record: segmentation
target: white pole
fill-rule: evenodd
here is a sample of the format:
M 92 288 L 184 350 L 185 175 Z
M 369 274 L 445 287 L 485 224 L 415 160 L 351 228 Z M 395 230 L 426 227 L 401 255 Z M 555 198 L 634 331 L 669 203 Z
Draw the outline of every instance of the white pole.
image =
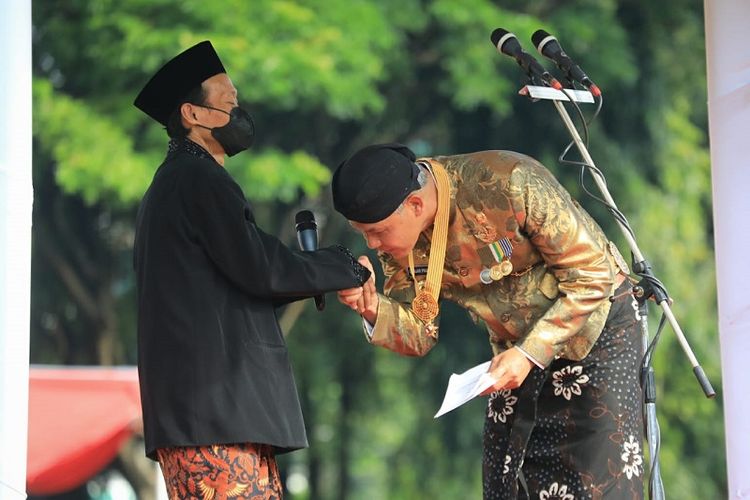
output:
M 156 477 L 155 486 L 155 500 L 167 500 L 169 499 L 165 481 L 160 466 L 157 462 L 154 462 L 155 466 L 155 473 Z
M 748 163 L 748 131 L 750 127 L 750 47 L 747 43 L 747 28 L 750 24 L 750 4 L 745 0 L 704 0 L 705 14 L 710 145 L 711 154 L 719 323 L 721 350 L 729 498 L 750 498 L 750 400 L 747 388 L 747 364 L 750 357 L 750 272 L 745 264 L 750 243 L 750 167 Z
M 28 417 L 29 333 L 32 193 L 31 49 L 31 0 L 3 0 L 0 4 L 0 60 L 3 67 L 0 74 L 0 181 L 0 500 L 25 499 Z

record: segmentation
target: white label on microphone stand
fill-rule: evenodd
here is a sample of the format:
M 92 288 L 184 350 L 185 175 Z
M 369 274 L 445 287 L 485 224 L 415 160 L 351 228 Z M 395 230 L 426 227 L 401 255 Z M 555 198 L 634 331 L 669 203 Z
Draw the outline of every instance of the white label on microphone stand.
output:
M 543 99 L 565 101 L 571 101 L 587 103 L 595 103 L 592 94 L 587 90 L 564 89 L 564 92 L 550 87 L 527 85 L 517 92 L 521 95 L 528 96 L 534 99 Z

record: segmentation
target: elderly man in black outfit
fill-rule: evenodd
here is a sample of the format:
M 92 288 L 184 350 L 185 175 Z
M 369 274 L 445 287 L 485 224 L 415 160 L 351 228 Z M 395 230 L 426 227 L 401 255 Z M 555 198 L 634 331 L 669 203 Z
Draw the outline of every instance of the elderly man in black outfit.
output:
M 147 456 L 160 462 L 170 498 L 279 498 L 283 495 L 274 455 L 307 446 L 304 424 L 285 342 L 275 312 L 282 304 L 330 291 L 361 286 L 370 275 L 345 248 L 336 246 L 311 252 L 293 251 L 257 226 L 252 209 L 241 189 L 223 167 L 225 156 L 239 153 L 251 146 L 255 127 L 249 114 L 238 106 L 237 92 L 210 42 L 203 41 L 168 61 L 148 82 L 135 100 L 135 106 L 166 127 L 170 139 L 168 152 L 143 199 L 137 217 L 134 258 L 138 297 L 138 361 Z

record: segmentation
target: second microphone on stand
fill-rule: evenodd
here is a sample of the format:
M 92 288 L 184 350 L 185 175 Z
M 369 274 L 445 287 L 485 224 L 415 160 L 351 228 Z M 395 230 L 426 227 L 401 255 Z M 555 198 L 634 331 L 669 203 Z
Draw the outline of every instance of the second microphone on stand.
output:
M 588 88 L 592 95 L 596 97 L 601 96 L 601 91 L 582 70 L 564 51 L 556 38 L 545 31 L 540 29 L 535 32 L 532 36 L 532 42 L 540 54 L 555 62 L 558 67 L 569 79 L 577 82 Z
M 531 79 L 537 79 L 553 88 L 559 90 L 563 88 L 560 82 L 550 75 L 542 65 L 531 55 L 523 50 L 516 36 L 512 33 L 502 28 L 497 28 L 492 32 L 490 37 L 491 41 L 500 53 L 513 57 Z
M 299 246 L 302 251 L 314 251 L 318 249 L 318 242 L 317 225 L 313 213 L 308 210 L 302 210 L 297 213 L 295 217 L 295 225 L 297 233 L 297 237 Z M 321 312 L 325 307 L 325 296 L 322 294 L 314 297 L 316 308 Z

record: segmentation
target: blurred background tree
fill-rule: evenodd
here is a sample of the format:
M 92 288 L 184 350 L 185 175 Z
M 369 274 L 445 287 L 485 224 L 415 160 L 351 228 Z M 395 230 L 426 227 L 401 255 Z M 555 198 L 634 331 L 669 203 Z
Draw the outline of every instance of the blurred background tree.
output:
M 627 247 L 608 213 L 582 192 L 577 169 L 556 161 L 569 139 L 550 103 L 533 103 L 516 95 L 523 81 L 515 62 L 494 52 L 488 33 L 501 26 L 513 32 L 531 53 L 530 35 L 540 27 L 552 32 L 603 90 L 606 100 L 601 115 L 591 127 L 590 151 L 607 178 L 613 196 L 631 222 L 643 251 L 675 300 L 674 311 L 711 380 L 721 392 L 713 258 L 702 3 L 680 0 L 655 3 L 644 0 L 504 0 L 397 0 L 268 0 L 207 2 L 194 0 L 47 0 L 34 2 L 34 216 L 32 284 L 32 363 L 128 365 L 136 363 L 134 289 L 131 257 L 135 209 L 166 149 L 166 132 L 131 105 L 136 93 L 161 64 L 178 52 L 206 38 L 213 42 L 258 127 L 257 146 L 226 163 L 256 207 L 260 224 L 294 246 L 293 212 L 312 207 L 318 215 L 322 244 L 343 243 L 364 254 L 364 244 L 331 209 L 328 185 L 332 169 L 351 152 L 365 144 L 397 140 L 409 144 L 419 155 L 448 154 L 487 149 L 511 149 L 537 157 L 552 170 L 626 252 Z M 424 359 L 403 358 L 365 344 L 358 319 L 330 297 L 322 315 L 307 303 L 288 308 L 283 315 L 312 447 L 281 459 L 290 499 L 351 499 L 479 498 L 481 494 L 481 432 L 485 401 L 476 401 L 436 421 L 432 419 L 449 376 L 487 359 L 490 353 L 485 332 L 456 307 L 445 306 L 440 344 Z M 672 333 L 667 331 L 657 350 L 658 415 L 662 430 L 662 472 L 668 496 L 685 500 L 726 497 L 721 399 L 705 400 Z M 656 308 L 650 326 L 659 322 Z

